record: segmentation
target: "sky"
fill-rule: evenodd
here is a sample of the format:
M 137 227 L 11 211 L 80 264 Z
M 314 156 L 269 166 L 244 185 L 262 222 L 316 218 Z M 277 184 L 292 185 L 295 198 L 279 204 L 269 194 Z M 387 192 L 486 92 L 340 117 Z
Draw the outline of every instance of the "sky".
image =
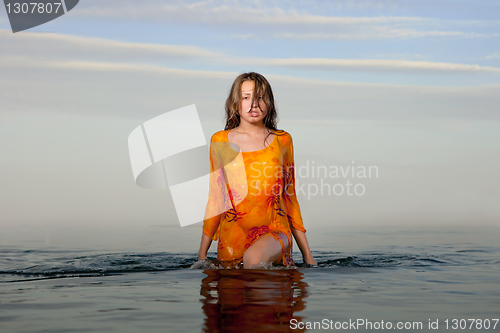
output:
M 293 136 L 298 197 L 306 228 L 391 225 L 491 225 L 500 222 L 500 109 L 500 4 L 497 0 L 339 1 L 171 1 L 81 0 L 73 10 L 51 22 L 13 34 L 4 7 L 0 11 L 0 226 L 93 226 L 179 226 L 170 191 L 142 189 L 134 183 L 127 146 L 128 135 L 140 124 L 163 113 L 195 103 L 207 142 L 214 132 L 224 129 L 224 103 L 234 78 L 241 72 L 254 71 L 264 74 L 273 88 L 278 110 L 278 126 Z M 314 167 L 378 170 L 369 177 L 314 177 L 305 173 Z M 348 182 L 363 194 L 326 194 L 327 188 L 347 189 Z

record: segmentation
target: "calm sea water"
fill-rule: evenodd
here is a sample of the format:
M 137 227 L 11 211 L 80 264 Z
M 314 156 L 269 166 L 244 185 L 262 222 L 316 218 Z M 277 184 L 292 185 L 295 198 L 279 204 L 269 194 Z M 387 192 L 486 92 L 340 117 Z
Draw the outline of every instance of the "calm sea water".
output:
M 128 228 L 20 227 L 3 227 L 0 236 L 0 332 L 282 332 L 298 332 L 318 330 L 355 330 L 393 332 L 465 331 L 469 332 L 500 331 L 500 227 L 475 225 L 471 226 L 433 227 L 308 228 L 308 237 L 319 268 L 302 268 L 300 254 L 294 253 L 298 268 L 291 269 L 243 270 L 194 269 L 201 231 L 199 226 L 186 228 L 158 226 Z

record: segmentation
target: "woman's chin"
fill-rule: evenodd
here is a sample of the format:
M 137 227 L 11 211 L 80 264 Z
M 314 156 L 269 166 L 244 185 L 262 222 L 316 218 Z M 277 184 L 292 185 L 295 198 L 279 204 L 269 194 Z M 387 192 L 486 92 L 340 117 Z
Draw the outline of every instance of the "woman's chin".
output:
M 254 117 L 250 118 L 246 118 L 245 120 L 250 123 L 255 123 L 262 122 L 263 118 L 259 117 Z

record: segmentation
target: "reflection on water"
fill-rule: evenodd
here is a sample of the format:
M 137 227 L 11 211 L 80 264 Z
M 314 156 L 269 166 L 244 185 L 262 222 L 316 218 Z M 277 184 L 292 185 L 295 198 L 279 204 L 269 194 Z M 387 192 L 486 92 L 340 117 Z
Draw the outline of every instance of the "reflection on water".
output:
M 204 332 L 229 332 L 233 331 L 242 332 L 291 332 L 290 319 L 296 319 L 299 323 L 303 318 L 293 314 L 304 310 L 308 284 L 303 281 L 303 274 L 295 269 L 285 270 L 205 270 L 206 277 L 201 281 L 202 308 L 205 315 Z M 303 330 L 294 329 L 293 332 L 302 332 Z

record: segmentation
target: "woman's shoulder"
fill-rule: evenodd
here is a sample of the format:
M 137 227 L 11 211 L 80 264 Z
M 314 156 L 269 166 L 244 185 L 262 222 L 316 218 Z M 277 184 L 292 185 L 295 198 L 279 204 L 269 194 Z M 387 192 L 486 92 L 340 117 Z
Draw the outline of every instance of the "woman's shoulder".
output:
M 226 130 L 222 130 L 215 132 L 211 137 L 211 142 L 217 142 L 226 141 L 226 136 L 228 131 Z
M 288 144 L 292 142 L 292 136 L 286 131 L 281 129 L 279 130 L 275 130 L 273 131 L 275 135 L 276 135 L 280 142 L 284 144 Z

